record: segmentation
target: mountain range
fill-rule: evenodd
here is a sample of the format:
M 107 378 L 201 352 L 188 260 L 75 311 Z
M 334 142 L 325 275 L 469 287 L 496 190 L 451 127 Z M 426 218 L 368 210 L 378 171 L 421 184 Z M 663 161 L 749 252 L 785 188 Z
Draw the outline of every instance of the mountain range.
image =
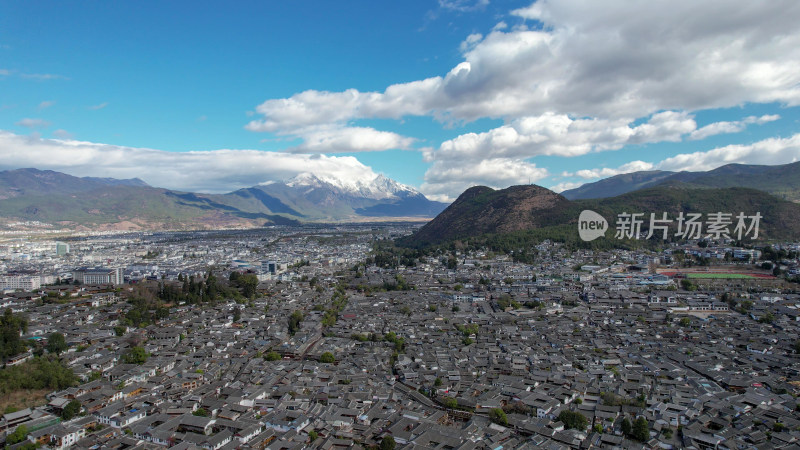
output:
M 0 217 L 6 221 L 36 221 L 83 229 L 189 229 L 234 226 L 288 225 L 303 222 L 331 222 L 431 218 L 443 210 L 447 204 L 431 201 L 414 189 L 378 174 L 373 180 L 344 180 L 304 173 L 291 179 L 262 184 L 224 194 L 206 194 L 177 191 L 154 187 L 137 178 L 124 180 L 109 178 L 77 177 L 50 170 L 18 169 L 0 172 Z
M 740 187 L 712 188 L 695 186 L 674 181 L 670 183 L 643 189 L 608 198 L 573 200 L 542 187 L 533 185 L 513 186 L 499 191 L 483 186 L 471 187 L 438 216 L 413 234 L 397 241 L 400 245 L 410 247 L 426 247 L 462 241 L 502 242 L 507 249 L 512 249 L 517 245 L 521 248 L 533 242 L 550 239 L 592 246 L 614 246 L 615 221 L 621 213 L 645 213 L 641 231 L 649 230 L 650 212 L 659 217 L 664 213 L 673 220 L 670 237 L 675 233 L 675 218 L 681 213 L 702 213 L 702 221 L 708 221 L 708 214 L 719 212 L 732 214 L 733 225 L 728 228 L 732 231 L 735 226 L 735 216 L 741 212 L 749 216 L 760 212 L 759 239 L 797 239 L 800 235 L 800 204 L 788 201 L 758 190 Z M 583 210 L 595 211 L 607 220 L 610 228 L 605 237 L 591 244 L 578 242 L 578 218 Z
M 767 192 L 783 199 L 800 202 L 800 162 L 773 166 L 761 165 L 728 164 L 712 170 L 703 172 L 641 171 L 617 175 L 581 186 L 561 193 L 565 198 L 572 200 L 611 197 L 646 188 L 677 183 L 697 188 L 747 187 Z

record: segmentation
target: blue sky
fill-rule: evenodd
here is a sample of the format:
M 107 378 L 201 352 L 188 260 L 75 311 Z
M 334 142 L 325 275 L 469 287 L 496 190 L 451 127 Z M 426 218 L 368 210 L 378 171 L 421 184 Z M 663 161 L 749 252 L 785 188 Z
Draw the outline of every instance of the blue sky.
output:
M 378 172 L 417 188 L 432 198 L 450 200 L 472 184 L 500 187 L 531 182 L 560 190 L 632 169 L 704 170 L 731 162 L 777 164 L 795 161 L 800 155 L 800 7 L 796 1 L 640 2 L 442 0 L 426 2 L 10 2 L 0 4 L 0 168 L 39 167 L 80 175 L 139 177 L 154 185 L 177 189 L 222 192 L 310 171 L 337 177 L 370 179 Z

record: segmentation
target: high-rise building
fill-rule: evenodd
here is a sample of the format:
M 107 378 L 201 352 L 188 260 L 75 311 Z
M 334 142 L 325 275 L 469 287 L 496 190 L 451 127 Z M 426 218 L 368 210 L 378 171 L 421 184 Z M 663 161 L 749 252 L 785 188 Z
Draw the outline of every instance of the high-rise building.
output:
M 69 244 L 62 242 L 57 242 L 56 245 L 56 254 L 59 256 L 63 256 L 67 255 L 70 251 L 70 247 Z

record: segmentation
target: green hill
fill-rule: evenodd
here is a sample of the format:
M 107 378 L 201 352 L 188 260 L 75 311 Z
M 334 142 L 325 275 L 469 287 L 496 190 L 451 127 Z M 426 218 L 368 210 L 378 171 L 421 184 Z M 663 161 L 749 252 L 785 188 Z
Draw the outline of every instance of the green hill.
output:
M 470 242 L 489 242 L 495 247 L 506 241 L 511 248 L 549 239 L 566 242 L 585 247 L 602 247 L 652 245 L 662 241 L 638 239 L 619 240 L 614 238 L 616 218 L 623 213 L 644 213 L 641 231 L 649 230 L 650 213 L 655 213 L 658 219 L 664 211 L 673 220 L 681 213 L 703 213 L 702 222 L 707 221 L 710 213 L 731 213 L 733 224 L 728 228 L 732 232 L 735 227 L 735 216 L 741 212 L 748 216 L 760 213 L 759 239 L 800 239 L 800 205 L 757 190 L 745 188 L 701 188 L 677 182 L 628 193 L 611 198 L 571 201 L 540 186 L 514 186 L 500 191 L 485 187 L 475 187 L 466 191 L 442 213 L 415 233 L 398 241 L 400 245 L 420 248 L 451 243 L 455 241 Z M 592 242 L 582 242 L 578 235 L 578 218 L 582 210 L 592 210 L 603 216 L 608 222 L 609 228 L 604 237 Z M 669 236 L 673 239 L 677 223 L 673 221 Z
M 683 183 L 698 188 L 712 188 L 745 187 L 767 192 L 785 200 L 800 201 L 800 162 L 776 166 L 732 164 L 726 165 L 707 172 L 690 172 L 644 171 L 618 175 L 562 192 L 565 197 L 572 200 L 612 197 L 634 191 L 666 184 Z

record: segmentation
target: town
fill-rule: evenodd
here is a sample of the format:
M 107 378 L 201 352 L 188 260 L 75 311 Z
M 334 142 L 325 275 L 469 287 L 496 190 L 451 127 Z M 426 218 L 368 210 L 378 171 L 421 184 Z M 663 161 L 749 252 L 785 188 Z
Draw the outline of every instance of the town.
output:
M 0 372 L 1 439 L 8 448 L 214 449 L 373 448 L 499 449 L 642 448 L 796 448 L 800 443 L 800 293 L 797 242 L 745 248 L 730 242 L 686 241 L 663 249 L 591 250 L 545 240 L 521 257 L 482 248 L 452 246 L 426 250 L 394 250 L 393 239 L 411 234 L 416 224 L 368 224 L 281 226 L 254 230 L 99 233 L 69 236 L 7 236 L 0 246 L 0 276 L 4 367 Z

